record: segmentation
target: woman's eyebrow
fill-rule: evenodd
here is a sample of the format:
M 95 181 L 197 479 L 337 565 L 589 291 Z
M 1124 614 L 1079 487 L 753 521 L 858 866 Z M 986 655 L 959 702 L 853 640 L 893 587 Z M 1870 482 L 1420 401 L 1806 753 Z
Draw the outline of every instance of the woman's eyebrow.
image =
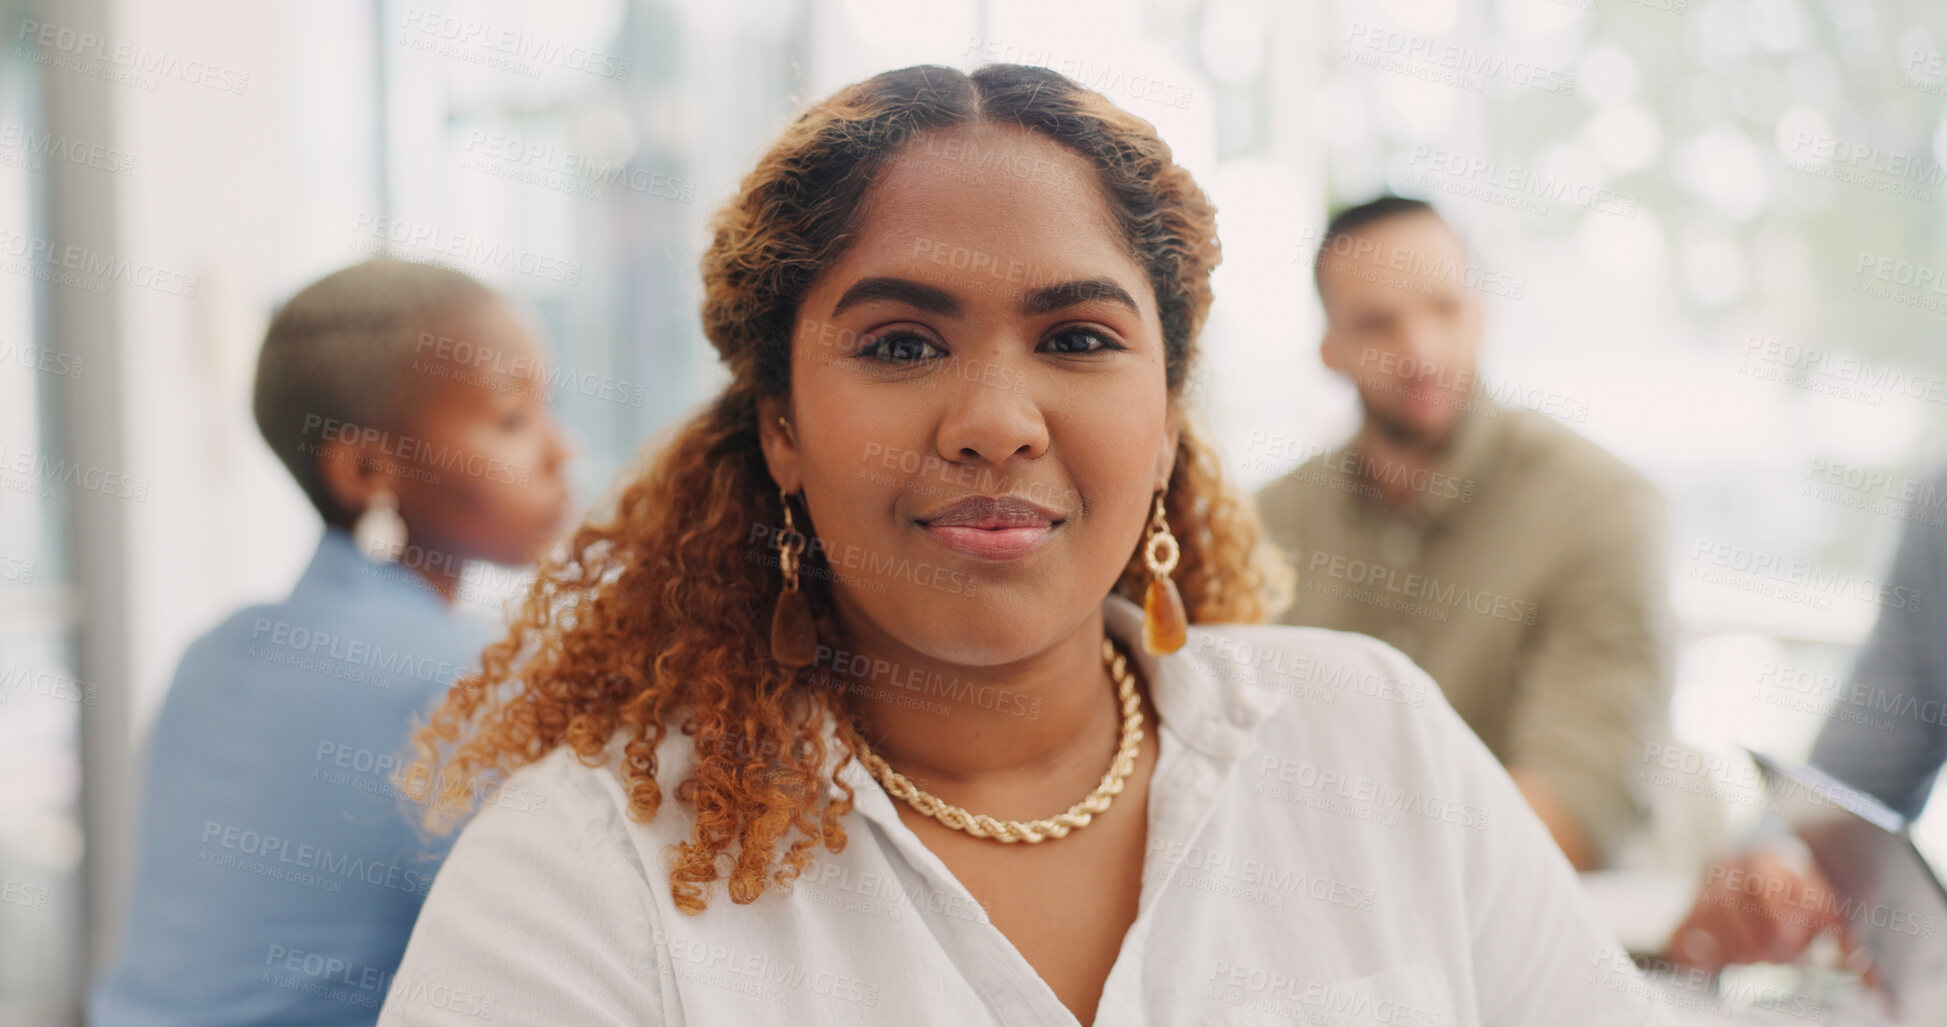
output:
M 1036 289 L 1026 294 L 1021 303 L 1023 313 L 1031 315 L 1043 314 L 1093 300 L 1104 300 L 1127 307 L 1130 312 L 1140 315 L 1141 311 L 1133 297 L 1117 283 L 1103 278 L 1097 278 L 1060 283 Z
M 901 303 L 927 312 L 954 318 L 961 314 L 961 305 L 951 293 L 937 287 L 907 279 L 880 276 L 862 279 L 850 287 L 837 301 L 832 312 L 833 317 L 854 305 L 875 300 L 888 300 Z
M 954 294 L 944 289 L 913 280 L 889 276 L 875 276 L 859 280 L 844 292 L 834 305 L 832 317 L 860 303 L 883 300 L 901 303 L 926 312 L 948 317 L 959 317 L 963 308 Z M 1092 278 L 1054 284 L 1034 289 L 1023 296 L 1019 309 L 1026 315 L 1041 315 L 1086 302 L 1101 300 L 1115 303 L 1138 315 L 1142 313 L 1135 299 L 1120 285 L 1106 278 Z

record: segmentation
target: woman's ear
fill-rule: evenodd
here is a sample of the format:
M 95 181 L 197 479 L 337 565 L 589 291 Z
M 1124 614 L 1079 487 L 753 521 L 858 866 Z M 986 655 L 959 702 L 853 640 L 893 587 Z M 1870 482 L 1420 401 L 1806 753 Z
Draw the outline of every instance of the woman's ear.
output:
M 337 507 L 355 517 L 365 510 L 374 494 L 384 488 L 399 492 L 392 475 L 384 471 L 387 461 L 371 455 L 364 444 L 333 439 L 325 442 L 317 457 L 319 476 L 327 492 Z
M 1167 491 L 1172 475 L 1181 440 L 1181 423 L 1179 411 L 1173 403 L 1167 419 L 1163 440 L 1158 452 L 1157 469 L 1158 476 L 1154 491 Z
M 1343 356 L 1333 334 L 1328 330 L 1321 335 L 1319 350 L 1321 361 L 1326 368 L 1343 373 L 1347 370 Z
M 757 400 L 760 441 L 766 463 L 773 480 L 787 492 L 796 492 L 800 485 L 799 454 L 796 427 L 786 409 L 787 404 L 782 397 L 768 397 Z

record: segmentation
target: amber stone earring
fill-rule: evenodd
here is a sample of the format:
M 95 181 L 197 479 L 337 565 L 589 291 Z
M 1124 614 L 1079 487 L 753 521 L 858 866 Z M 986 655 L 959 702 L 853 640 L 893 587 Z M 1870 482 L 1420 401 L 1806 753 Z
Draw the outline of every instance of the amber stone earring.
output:
M 780 542 L 779 564 L 785 584 L 775 604 L 771 625 L 770 642 L 774 659 L 786 667 L 798 668 L 810 665 L 815 661 L 818 643 L 817 632 L 808 597 L 799 587 L 799 569 L 801 557 L 807 546 L 806 538 L 796 530 L 789 495 L 779 488 L 784 514 L 784 526 Z
M 1143 641 L 1145 651 L 1151 655 L 1164 655 L 1178 651 L 1187 641 L 1187 617 L 1180 593 L 1170 575 L 1180 558 L 1180 546 L 1170 531 L 1165 517 L 1163 494 L 1158 492 L 1144 550 L 1144 562 L 1151 575 L 1146 591 L 1144 605 Z

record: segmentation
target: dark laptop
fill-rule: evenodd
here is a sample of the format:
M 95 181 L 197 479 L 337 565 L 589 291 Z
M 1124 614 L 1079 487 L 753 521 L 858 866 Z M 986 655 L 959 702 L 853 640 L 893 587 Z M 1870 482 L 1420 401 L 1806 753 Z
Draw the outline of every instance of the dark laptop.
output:
M 1881 983 L 1906 1015 L 1947 1016 L 1942 993 L 1947 987 L 1947 892 L 1913 841 L 1906 820 L 1874 798 L 1844 784 L 1812 765 L 1793 769 L 1747 748 L 1763 775 L 1778 816 L 1804 841 L 1833 891 L 1821 905 L 1837 912 L 1848 925 L 1852 937 L 1870 957 Z

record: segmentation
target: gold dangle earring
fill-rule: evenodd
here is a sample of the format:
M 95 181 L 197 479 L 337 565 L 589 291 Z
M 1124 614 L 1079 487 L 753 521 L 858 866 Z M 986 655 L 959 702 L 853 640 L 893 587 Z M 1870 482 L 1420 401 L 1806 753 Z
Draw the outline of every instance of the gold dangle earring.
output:
M 799 587 L 799 569 L 802 555 L 807 545 L 805 537 L 796 530 L 789 497 L 780 487 L 780 496 L 784 513 L 784 526 L 780 541 L 779 565 L 785 584 L 775 604 L 771 625 L 770 642 L 774 658 L 783 666 L 795 668 L 807 666 L 815 661 L 818 642 L 817 632 L 808 597 Z
M 1165 517 L 1163 493 L 1158 493 L 1144 549 L 1144 562 L 1150 573 L 1144 604 L 1143 643 L 1146 652 L 1152 655 L 1165 655 L 1179 650 L 1187 640 L 1187 617 L 1181 595 L 1170 575 L 1180 558 L 1180 546 L 1170 531 Z

